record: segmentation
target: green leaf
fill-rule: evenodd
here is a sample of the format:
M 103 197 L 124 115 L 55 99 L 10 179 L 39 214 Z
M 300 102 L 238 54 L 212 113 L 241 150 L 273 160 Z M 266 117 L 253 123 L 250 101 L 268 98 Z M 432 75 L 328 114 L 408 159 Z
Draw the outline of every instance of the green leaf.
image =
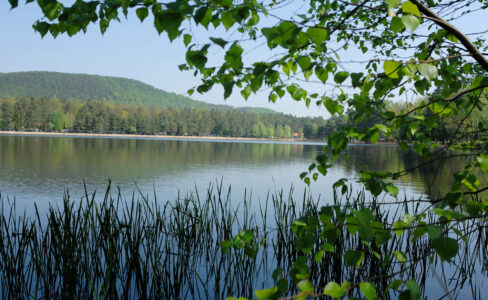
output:
M 397 220 L 393 225 L 393 230 L 395 234 L 396 234 L 398 238 L 402 235 L 405 229 L 403 229 L 406 225 L 404 221 L 402 220 Z
M 184 18 L 180 13 L 172 11 L 163 11 L 163 12 L 155 15 L 155 26 L 159 33 L 166 31 L 171 42 L 172 41 L 177 38 L 180 34 L 179 28 Z
M 377 231 L 375 234 L 375 241 L 377 246 L 381 245 L 387 242 L 391 239 L 391 235 L 389 232 L 381 231 Z
M 409 128 L 412 135 L 416 135 L 415 134 L 420 128 L 420 123 L 418 122 L 412 122 L 408 125 L 408 129 Z
M 302 71 L 306 71 L 306 70 L 310 69 L 311 65 L 311 60 L 309 56 L 300 56 L 297 61 L 298 64 L 302 70 Z
M 376 144 L 378 141 L 380 136 L 378 131 L 376 131 L 370 136 L 369 140 L 372 144 Z
M 335 113 L 342 114 L 344 108 L 336 101 L 329 97 L 327 97 L 324 102 L 324 105 L 331 115 L 334 115 Z
M 389 7 L 394 8 L 398 7 L 398 5 L 399 5 L 401 1 L 399 0 L 386 0 L 386 4 L 387 3 Z
M 368 208 L 362 208 L 362 209 L 356 212 L 355 213 L 356 218 L 363 224 L 365 225 L 369 225 L 374 218 L 374 216 L 370 209 Z
M 235 43 L 232 46 L 226 53 L 225 57 L 225 61 L 234 69 L 238 69 L 242 67 L 243 63 L 242 62 L 242 54 L 244 50 L 241 46 Z
M 259 245 L 256 243 L 252 243 L 254 244 L 246 245 L 244 248 L 244 252 L 249 258 L 254 259 L 255 259 L 258 251 Z
M 358 219 L 356 217 L 352 216 L 347 216 L 346 219 L 346 226 L 350 234 L 353 235 L 358 231 L 358 226 L 360 223 Z
M 333 245 L 329 243 L 325 243 L 327 244 L 322 245 L 322 248 L 327 252 L 335 252 L 335 250 Z
M 212 9 L 207 7 L 201 7 L 195 12 L 194 19 L 196 24 L 200 24 L 206 28 L 208 28 L 208 26 L 210 22 L 212 19 Z
M 242 248 L 252 240 L 253 236 L 253 232 L 249 230 L 242 230 L 239 234 L 234 237 L 233 242 L 235 248 L 240 249 Z
M 307 254 L 311 252 L 317 240 L 313 233 L 309 232 L 306 233 L 306 234 L 298 238 L 295 243 L 296 248 Z
M 45 16 L 51 21 L 55 19 L 59 16 L 63 6 L 62 4 L 56 1 L 43 1 L 43 6 L 39 3 Z
M 241 95 L 243 96 L 246 101 L 250 95 L 252 91 L 252 90 L 250 86 L 246 86 L 245 88 L 241 90 Z
M 388 77 L 393 78 L 395 79 L 400 78 L 399 73 L 399 71 L 402 65 L 400 62 L 393 61 L 389 60 L 390 61 L 385 61 L 383 65 L 383 70 L 384 68 L 385 73 Z
M 413 3 L 409 1 L 405 1 L 401 6 L 401 8 L 405 13 L 409 13 L 414 15 L 418 17 L 420 17 L 420 12 L 417 6 Z
M 273 299 L 274 297 L 277 293 L 279 289 L 275 285 L 275 287 L 269 289 L 257 290 L 254 291 L 258 299 Z
M 396 197 L 397 196 L 399 192 L 399 188 L 390 183 L 389 183 L 385 185 L 385 189 L 388 193 L 394 197 Z
M 148 9 L 145 7 L 141 7 L 137 9 L 136 10 L 136 14 L 138 18 L 139 18 L 142 23 L 144 20 L 148 15 Z
M 235 23 L 236 22 L 232 14 L 232 12 L 228 11 L 226 11 L 222 13 L 221 18 L 222 23 L 226 29 L 228 31 Z
M 342 72 L 337 72 L 334 77 L 334 81 L 338 84 L 340 84 L 344 82 L 347 78 L 349 75 L 349 73 L 344 71 L 340 71 Z
M 456 36 L 455 36 L 452 34 L 447 34 L 446 37 L 448 40 L 454 43 L 458 43 L 459 41 Z
M 404 27 L 405 29 L 405 25 L 403 25 L 403 23 L 402 19 L 398 17 L 395 17 L 391 19 L 391 31 L 392 29 L 394 33 L 397 33 L 403 30 Z
M 358 227 L 358 231 L 360 238 L 364 241 L 371 241 L 374 235 L 374 232 L 372 228 L 371 228 L 367 225 L 361 225 L 359 226 Z
M 200 69 L 204 68 L 207 61 L 207 57 L 202 53 L 199 51 L 187 51 L 186 58 L 188 63 Z
M 33 26 L 34 30 L 40 33 L 41 35 L 41 37 L 44 37 L 46 35 L 50 28 L 50 24 L 46 22 L 41 22 L 37 21 Z
M 408 260 L 407 259 L 404 253 L 400 251 L 393 251 L 395 257 L 400 263 L 404 263 Z
M 446 110 L 447 112 L 448 115 L 451 111 L 450 109 L 445 107 L 443 104 L 444 103 L 434 102 L 429 106 L 433 113 L 436 114 L 446 114 Z
M 420 288 L 416 282 L 412 279 L 406 283 L 406 285 L 410 293 L 410 299 L 413 300 L 418 300 L 422 299 L 420 297 L 421 295 Z
M 303 280 L 298 283 L 298 287 L 301 292 L 310 293 L 310 292 L 314 292 L 314 288 L 310 281 L 306 280 Z
M 375 127 L 376 128 L 385 134 L 389 133 L 388 132 L 388 127 L 386 125 L 379 123 L 380 124 L 375 124 L 374 128 Z
M 465 203 L 466 210 L 470 216 L 476 216 L 480 215 L 483 206 L 482 203 L 476 201 L 472 201 L 470 200 Z
M 307 279 L 310 275 L 311 271 L 309 266 L 307 264 L 308 262 L 307 257 L 302 256 L 298 256 L 295 261 L 289 274 L 293 277 L 292 278 L 301 280 L 302 279 Z
M 232 247 L 233 243 L 231 241 L 225 240 L 223 241 L 221 241 L 221 248 L 223 253 L 226 254 L 231 247 Z
M 478 166 L 482 172 L 487 172 L 488 170 L 488 156 L 484 155 L 485 154 L 481 154 L 476 158 Z
M 228 42 L 221 38 L 210 37 L 210 40 L 216 44 L 223 48 L 225 48 L 225 46 Z
M 364 74 L 362 73 L 352 73 L 350 74 L 351 78 L 352 84 L 354 88 L 361 86 L 362 83 L 361 80 Z
M 347 290 L 347 285 L 344 285 L 344 282 L 342 286 L 335 282 L 329 282 L 325 287 L 323 293 L 325 295 L 332 297 L 336 299 L 343 297 Z
M 317 77 L 321 82 L 325 83 L 327 81 L 328 77 L 328 72 L 325 68 L 318 66 L 316 66 L 315 71 L 315 73 Z
M 432 64 L 420 64 L 416 66 L 418 70 L 428 81 L 431 81 L 437 77 L 438 75 L 438 71 L 436 67 Z
M 188 34 L 184 34 L 184 42 L 185 46 L 189 46 L 188 45 L 191 41 L 192 40 L 192 36 Z
M 321 250 L 317 251 L 314 255 L 314 259 L 316 262 L 320 262 L 322 260 L 325 253 L 325 251 L 324 250 Z
M 458 243 L 455 239 L 449 238 L 440 237 L 432 241 L 432 247 L 443 261 L 449 261 L 458 253 L 459 247 Z
M 16 8 L 18 5 L 18 0 L 8 0 L 11 6 L 11 9 Z
M 364 257 L 364 252 L 360 250 L 347 250 L 344 256 L 344 261 L 346 266 L 355 266 L 359 268 L 360 265 Z
M 305 98 L 307 94 L 306 90 L 305 90 L 301 88 L 297 88 L 291 95 L 294 100 L 299 101 Z
M 420 21 L 416 16 L 408 15 L 403 15 L 401 18 L 401 19 L 403 23 L 409 30 L 409 31 L 414 32 L 419 25 L 420 25 Z
M 329 33 L 327 29 L 318 27 L 312 27 L 308 29 L 307 32 L 308 37 L 312 40 L 312 42 L 318 46 L 320 46 L 323 42 L 329 38 Z
M 449 209 L 445 209 L 436 208 L 432 209 L 432 213 L 433 212 L 441 217 L 445 217 L 448 220 L 454 220 L 452 219 L 460 220 L 464 218 L 465 216 L 462 214 L 456 211 Z
M 403 283 L 403 281 L 396 279 L 397 280 L 393 280 L 388 286 L 384 292 L 383 290 L 383 296 L 387 295 L 389 290 L 391 289 L 398 290 Z
M 373 300 L 378 299 L 376 292 L 376 288 L 374 284 L 369 282 L 361 282 L 360 284 L 360 288 L 364 295 L 367 300 Z
M 234 82 L 232 81 L 230 81 L 223 84 L 224 90 L 224 99 L 227 99 L 232 93 L 233 88 L 234 86 Z
M 417 70 L 417 68 L 415 64 L 413 63 L 410 63 L 406 64 L 406 73 L 411 76 L 415 75 L 415 74 Z

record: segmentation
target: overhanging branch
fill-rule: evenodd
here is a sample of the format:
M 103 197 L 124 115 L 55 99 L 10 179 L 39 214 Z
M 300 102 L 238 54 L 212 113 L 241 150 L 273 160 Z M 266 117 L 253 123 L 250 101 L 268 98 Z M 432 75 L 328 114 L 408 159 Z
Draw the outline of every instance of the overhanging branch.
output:
M 465 46 L 467 50 L 472 56 L 480 65 L 486 71 L 488 71 L 488 61 L 474 44 L 470 40 L 467 36 L 456 27 L 443 19 L 428 7 L 422 3 L 418 0 L 409 0 L 413 3 L 416 4 L 421 13 L 426 16 L 438 25 L 454 36 Z

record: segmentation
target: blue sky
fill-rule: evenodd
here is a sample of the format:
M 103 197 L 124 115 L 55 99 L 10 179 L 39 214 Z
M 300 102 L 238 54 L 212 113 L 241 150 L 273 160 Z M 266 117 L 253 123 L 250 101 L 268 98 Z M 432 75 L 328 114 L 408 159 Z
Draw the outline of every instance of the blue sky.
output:
M 97 27 L 92 25 L 86 34 L 79 34 L 73 37 L 61 36 L 55 39 L 49 36 L 42 39 L 32 28 L 32 24 L 43 15 L 36 4 L 22 5 L 12 11 L 7 1 L 0 1 L 0 72 L 30 71 L 34 70 L 92 74 L 132 78 L 149 84 L 164 90 L 186 95 L 186 91 L 199 83 L 199 79 L 194 77 L 191 72 L 182 72 L 176 67 L 185 61 L 185 49 L 181 40 L 171 43 L 164 34 L 159 37 L 149 18 L 142 25 L 133 13 L 128 18 L 119 23 L 112 23 L 103 37 Z M 329 116 L 325 109 L 320 109 L 313 105 L 308 108 L 301 102 L 296 102 L 290 99 L 283 99 L 274 104 L 267 102 L 267 92 L 251 96 L 247 102 L 237 92 L 224 102 L 222 89 L 218 88 L 206 94 L 195 93 L 192 98 L 216 104 L 224 104 L 236 106 L 253 106 L 268 107 L 281 112 L 302 116 Z M 480 12 L 472 17 L 459 20 L 454 24 L 467 32 L 485 30 L 488 24 L 485 12 Z M 270 54 L 265 47 L 261 47 L 247 54 L 249 58 L 260 57 L 268 57 Z M 327 87 L 322 85 L 311 88 L 315 92 L 323 93 L 327 91 Z M 302 7 L 291 7 L 292 10 L 300 10 Z M 352 54 L 348 53 L 349 58 L 357 58 Z

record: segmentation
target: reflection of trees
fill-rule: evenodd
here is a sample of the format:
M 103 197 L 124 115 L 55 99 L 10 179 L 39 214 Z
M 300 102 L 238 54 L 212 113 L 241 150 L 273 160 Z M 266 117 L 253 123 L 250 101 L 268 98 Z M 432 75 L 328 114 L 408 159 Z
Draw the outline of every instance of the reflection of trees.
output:
M 231 168 L 236 167 L 271 166 L 275 164 L 288 163 L 297 158 L 312 161 L 321 150 L 322 146 L 293 144 L 233 142 L 209 142 L 157 140 L 76 138 L 16 137 L 0 137 L 0 158 L 2 171 L 7 170 L 5 177 L 14 174 L 20 178 L 34 173 L 41 174 L 61 174 L 66 178 L 91 178 L 94 172 L 103 172 L 103 176 L 118 177 L 129 176 L 133 180 L 165 174 L 179 174 L 189 171 L 210 166 Z M 338 165 L 340 176 L 352 176 L 367 166 L 370 170 L 395 172 L 412 168 L 421 163 L 416 153 L 410 151 L 403 153 L 395 146 L 383 146 L 362 145 L 350 147 L 348 154 L 340 158 Z M 436 162 L 417 169 L 398 179 L 407 185 L 419 187 L 431 198 L 437 198 L 449 190 L 453 172 L 460 169 L 465 159 L 457 157 L 449 159 L 440 164 Z
M 392 146 L 372 146 L 368 145 L 366 146 L 353 146 L 349 147 L 348 153 L 339 160 L 346 170 L 351 171 L 359 171 L 365 167 L 369 168 L 370 170 L 383 171 L 399 171 L 405 166 L 398 147 Z
M 131 176 L 136 177 L 140 175 L 144 177 L 169 172 L 181 172 L 191 168 L 193 169 L 203 165 L 223 166 L 242 165 L 257 165 L 264 166 L 289 161 L 293 157 L 303 157 L 305 147 L 320 148 L 302 145 L 267 143 L 240 143 L 155 140 L 80 138 L 11 137 L 0 137 L 0 158 L 3 167 L 12 170 L 55 172 L 79 177 L 88 175 L 94 170 L 102 169 L 111 174 L 124 174 L 130 171 Z M 306 150 L 307 156 L 311 161 L 315 156 L 315 151 Z
M 379 171 L 387 171 L 396 172 L 413 168 L 419 165 L 423 166 L 414 170 L 399 178 L 400 181 L 406 182 L 410 185 L 420 186 L 431 199 L 442 197 L 449 191 L 453 178 L 453 173 L 463 168 L 465 162 L 465 158 L 459 157 L 453 157 L 445 159 L 441 162 L 437 160 L 429 164 L 421 165 L 426 161 L 422 161 L 416 153 L 412 150 L 403 153 L 397 146 L 351 146 L 347 155 L 341 157 L 340 162 L 346 171 L 353 172 L 358 172 L 366 167 L 370 170 Z M 431 160 L 436 158 L 434 155 Z
M 456 153 L 445 153 L 442 161 L 438 161 L 421 167 L 418 171 L 419 176 L 421 176 L 427 184 L 426 189 L 427 193 L 431 198 L 431 199 L 444 197 L 447 193 L 451 191 L 453 180 L 454 182 L 454 173 L 464 169 L 467 161 L 473 157 L 465 156 L 455 156 Z M 487 176 L 478 171 L 474 173 L 477 177 L 483 188 L 488 183 Z M 432 157 L 435 159 L 440 157 L 440 155 Z

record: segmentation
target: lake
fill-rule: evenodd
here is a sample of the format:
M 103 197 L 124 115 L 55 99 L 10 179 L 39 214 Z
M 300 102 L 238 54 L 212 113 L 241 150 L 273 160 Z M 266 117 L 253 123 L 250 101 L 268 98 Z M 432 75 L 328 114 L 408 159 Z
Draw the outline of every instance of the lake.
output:
M 118 187 L 125 199 L 135 194 L 137 199 L 140 194 L 154 196 L 161 202 L 173 201 L 195 191 L 204 194 L 209 186 L 222 186 L 224 190 L 231 188 L 231 203 L 236 207 L 242 205 L 244 199 L 252 199 L 256 208 L 267 199 L 269 195 L 283 190 L 285 194 L 291 193 L 295 199 L 303 199 L 303 194 L 307 193 L 315 199 L 320 198 L 324 202 L 331 202 L 333 193 L 332 184 L 339 179 L 347 177 L 353 190 L 357 192 L 362 188 L 356 182 L 360 169 L 366 165 L 370 170 L 383 171 L 398 171 L 411 168 L 421 163 L 413 151 L 403 153 L 396 145 L 351 145 L 347 154 L 340 158 L 325 177 L 321 177 L 308 188 L 299 178 L 299 174 L 307 169 L 317 155 L 323 151 L 323 143 L 254 141 L 161 139 L 86 138 L 27 136 L 0 136 L 0 191 L 3 197 L 15 198 L 19 215 L 26 211 L 27 215 L 33 215 L 32 204 L 36 203 L 40 210 L 46 210 L 51 205 L 61 205 L 65 190 L 69 191 L 71 199 L 76 202 L 85 194 L 83 181 L 85 180 L 89 194 L 97 190 L 98 199 L 102 198 L 110 178 L 114 187 Z M 398 179 L 395 183 L 400 189 L 399 199 L 429 199 L 439 196 L 449 185 L 452 172 L 461 165 L 462 161 L 458 159 L 436 166 L 425 166 Z M 195 278 L 187 280 L 192 292 L 179 297 L 191 299 L 203 291 L 217 287 L 223 278 L 216 275 L 213 264 L 195 259 L 194 266 L 206 283 L 194 288 Z M 438 276 L 449 276 L 464 269 L 442 263 L 442 274 L 439 267 L 431 269 L 423 282 L 431 287 L 424 291 L 429 298 L 438 298 L 444 294 L 445 288 L 439 284 Z M 270 273 L 277 264 L 276 259 L 270 259 L 259 268 L 243 281 L 250 285 L 241 287 L 244 292 L 252 288 L 269 286 Z M 457 290 L 457 297 L 470 297 L 487 283 L 481 265 L 485 260 L 481 259 L 472 276 L 474 287 L 467 285 Z M 229 268 L 234 268 L 232 260 L 226 262 L 219 254 L 220 238 L 216 238 L 207 249 L 217 248 L 213 258 Z M 225 298 L 228 286 L 218 288 L 221 298 Z M 380 195 L 380 200 L 393 201 L 392 196 Z M 413 272 L 427 272 L 421 264 Z M 178 289 L 188 291 L 189 286 L 184 284 Z M 237 274 L 247 274 L 248 270 L 242 269 Z M 116 196 L 118 190 L 113 188 L 111 193 Z M 323 280 L 334 278 L 324 275 Z M 173 264 L 179 266 L 178 257 Z M 289 263 L 282 264 L 289 267 Z
M 87 138 L 13 136 L 0 136 L 0 191 L 7 196 L 16 198 L 19 207 L 29 207 L 34 201 L 42 208 L 62 200 L 65 189 L 69 189 L 72 199 L 80 198 L 84 193 L 83 179 L 90 193 L 97 189 L 102 195 L 110 179 L 126 195 L 139 191 L 145 194 L 156 194 L 160 200 L 173 200 L 191 190 L 205 191 L 210 184 L 221 183 L 226 188 L 231 187 L 233 198 L 237 201 L 246 192 L 258 200 L 266 197 L 267 193 L 283 190 L 288 193 L 292 184 L 296 193 L 302 194 L 307 187 L 299 178 L 299 174 L 307 169 L 317 155 L 322 152 L 324 144 L 314 143 L 217 141 L 199 140 Z M 355 145 L 350 147 L 349 158 L 341 158 L 326 176 L 311 184 L 309 193 L 326 199 L 332 193 L 332 183 L 341 178 L 347 178 L 354 187 L 360 169 L 366 164 L 371 170 L 384 171 L 395 171 L 411 167 L 418 162 L 414 152 L 403 153 L 394 145 Z M 437 192 L 436 188 L 449 182 L 450 174 L 444 170 L 436 172 L 430 167 L 401 177 L 396 183 L 401 191 L 400 196 L 429 198 Z

